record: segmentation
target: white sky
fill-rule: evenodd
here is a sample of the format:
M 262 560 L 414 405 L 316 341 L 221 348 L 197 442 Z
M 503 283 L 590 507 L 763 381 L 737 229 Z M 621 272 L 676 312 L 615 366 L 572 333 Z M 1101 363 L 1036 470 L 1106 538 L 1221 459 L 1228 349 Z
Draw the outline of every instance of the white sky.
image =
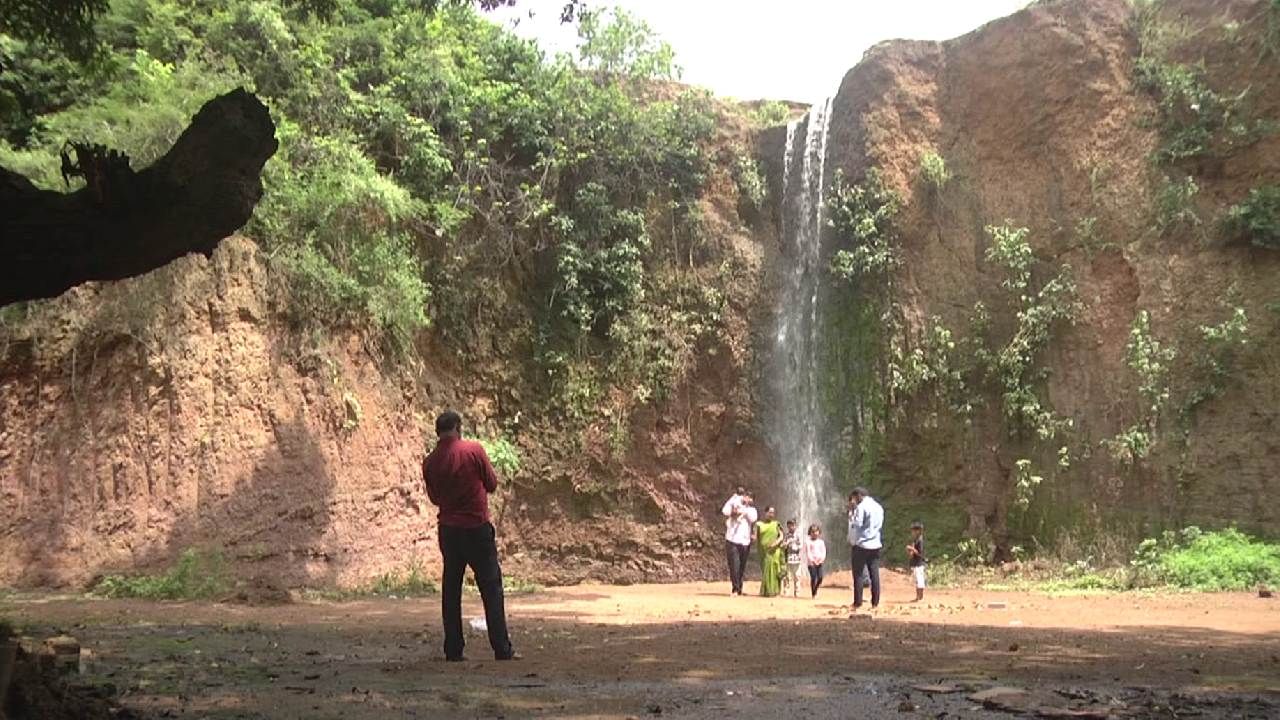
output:
M 834 93 L 844 73 L 858 61 L 866 49 L 880 41 L 893 38 L 942 40 L 961 35 L 991 20 L 1011 13 L 1027 5 L 1029 0 L 587 0 L 590 7 L 619 6 L 648 22 L 658 35 L 672 45 L 685 82 L 705 86 L 717 94 L 746 99 L 762 98 L 817 102 Z M 515 6 L 491 12 L 489 18 L 509 25 L 518 19 L 515 31 L 522 36 L 536 38 L 547 52 L 570 51 L 577 41 L 574 27 L 558 22 L 563 0 L 518 0 Z

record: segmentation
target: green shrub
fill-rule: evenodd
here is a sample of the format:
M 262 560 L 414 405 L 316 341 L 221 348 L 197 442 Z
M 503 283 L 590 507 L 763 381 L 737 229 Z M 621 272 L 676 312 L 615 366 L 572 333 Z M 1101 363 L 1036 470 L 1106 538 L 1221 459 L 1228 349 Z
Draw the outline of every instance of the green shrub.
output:
M 1060 322 L 1073 323 L 1082 309 L 1069 265 L 1065 266 L 1036 292 L 1030 292 L 1035 257 L 1028 240 L 1029 229 L 1007 225 L 986 227 L 992 242 L 986 253 L 987 261 L 999 266 L 1005 276 L 1001 283 L 1014 300 L 1016 326 L 1014 332 L 1005 344 L 993 351 L 981 346 L 976 352 L 979 360 L 1001 387 L 1003 411 L 1012 433 L 1016 435 L 1026 434 L 1046 442 L 1071 426 L 1071 420 L 1057 417 L 1036 389 L 1044 374 L 1035 369 L 1036 360 L 1051 339 L 1053 330 Z
M 1256 140 L 1267 128 L 1266 124 L 1247 120 L 1244 105 L 1248 90 L 1235 95 L 1224 96 L 1208 87 L 1203 66 L 1190 66 L 1171 63 L 1150 54 L 1144 54 L 1136 63 L 1138 85 L 1155 95 L 1157 103 L 1157 125 L 1162 141 L 1154 156 L 1158 162 L 1177 162 L 1208 155 L 1226 154 Z
M 504 479 L 508 480 L 520 470 L 521 464 L 519 451 L 516 445 L 504 437 L 498 437 L 491 439 L 481 439 L 480 441 L 495 468 Z
M 265 192 L 247 231 L 262 243 L 289 288 L 286 316 L 313 337 L 335 328 L 355 330 L 402 356 L 430 320 L 449 341 L 473 342 L 477 331 L 513 314 L 501 292 L 473 292 L 475 287 L 502 288 L 516 279 L 542 296 L 527 299 L 531 309 L 554 305 L 558 323 L 544 332 L 548 349 L 594 359 L 610 357 L 610 326 L 639 308 L 661 316 L 647 265 L 666 251 L 691 263 L 699 240 L 695 206 L 710 167 L 705 147 L 716 126 L 708 95 L 690 89 L 675 95 L 661 82 L 678 75 L 671 51 L 644 23 L 623 12 L 593 12 L 582 15 L 580 57 L 552 57 L 461 3 L 423 4 L 337 0 L 325 18 L 261 0 L 192 3 L 181 0 L 118 0 L 100 18 L 105 60 L 93 73 L 67 63 L 53 63 L 36 48 L 0 40 L 0 118 L 16 122 L 0 144 L 0 161 L 51 188 L 61 187 L 57 150 L 66 138 L 91 140 L 124 149 L 139 167 L 166 150 L 199 105 L 223 90 L 246 85 L 266 101 L 277 124 L 280 148 L 264 173 Z M 15 110 L 8 78 L 20 78 L 27 95 Z M 675 235 L 658 247 L 648 241 L 656 226 Z
M 940 191 L 952 178 L 952 173 L 947 167 L 945 159 L 934 151 L 927 151 L 920 158 L 920 174 L 925 183 Z
M 1280 583 L 1280 546 L 1253 538 L 1233 528 L 1217 531 L 1203 532 L 1193 526 L 1178 533 L 1166 532 L 1162 538 L 1145 540 L 1138 546 L 1132 563 L 1135 584 L 1166 584 L 1182 588 L 1202 591 L 1247 590 L 1262 586 L 1273 587 Z
M 758 212 L 763 208 L 766 196 L 766 187 L 758 163 L 755 158 L 745 152 L 740 152 L 735 156 L 733 168 L 733 176 L 741 197 L 749 209 Z
M 1191 176 L 1187 176 L 1178 181 L 1165 177 L 1156 195 L 1156 219 L 1158 231 L 1163 235 L 1177 228 L 1193 229 L 1202 225 L 1194 200 L 1199 191 L 1199 187 Z
M 59 151 L 67 140 L 101 144 L 127 153 L 134 169 L 145 168 L 164 154 L 190 122 L 191 116 L 212 96 L 229 90 L 245 82 L 245 78 L 232 70 L 203 61 L 189 60 L 174 64 L 161 61 L 140 49 L 120 57 L 114 80 L 103 95 L 80 101 L 63 110 L 39 117 L 25 145 L 16 148 L 0 138 L 0 164 L 26 176 L 43 189 L 66 190 L 60 171 Z M 83 185 L 83 180 L 73 179 L 72 189 Z
M 427 576 L 421 564 L 414 562 L 404 571 L 395 571 L 384 574 L 366 587 L 356 591 L 355 595 L 376 596 L 418 597 L 436 594 L 440 591 L 435 580 Z
M 1101 443 L 1115 461 L 1127 465 L 1134 465 L 1139 461 L 1147 458 L 1155 441 L 1150 430 L 1145 426 L 1134 425 L 1112 438 L 1104 439 Z
M 759 128 L 768 128 L 786 124 L 790 118 L 791 110 L 785 103 L 778 101 L 765 101 L 749 114 L 753 124 Z
M 519 594 L 529 594 L 541 592 L 544 588 L 539 584 L 529 580 L 507 575 L 503 575 L 503 584 L 504 594 L 512 595 Z
M 1014 496 L 1012 502 L 1013 506 L 1023 510 L 1027 509 L 1037 488 L 1043 483 L 1043 477 L 1033 473 L 1031 460 L 1025 459 L 1020 459 L 1015 462 L 1014 479 Z
M 231 578 L 224 558 L 219 551 L 200 551 L 190 548 L 181 553 L 175 565 L 167 572 L 157 575 L 109 575 L 102 578 L 92 590 L 93 594 L 114 598 L 134 598 L 154 600 L 184 600 L 215 599 L 226 594 L 231 589 Z
M 841 279 L 850 280 L 862 276 L 882 275 L 898 266 L 901 262 L 892 229 L 892 222 L 902 204 L 899 195 L 885 184 L 879 170 L 871 167 L 861 183 L 849 184 L 841 172 L 837 170 L 828 204 L 830 215 L 828 222 L 846 247 L 836 251 L 831 264 L 831 272 Z
M 1273 184 L 1251 189 L 1245 200 L 1229 208 L 1226 212 L 1224 223 L 1228 232 L 1237 237 L 1247 240 L 1255 246 L 1271 249 L 1280 249 L 1280 185 Z

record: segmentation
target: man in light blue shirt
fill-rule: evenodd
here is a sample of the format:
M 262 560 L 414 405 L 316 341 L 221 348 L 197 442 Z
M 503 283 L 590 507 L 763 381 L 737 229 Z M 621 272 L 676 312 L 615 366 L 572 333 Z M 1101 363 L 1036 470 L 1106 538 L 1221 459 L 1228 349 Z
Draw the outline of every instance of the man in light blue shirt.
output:
M 868 577 L 871 588 L 871 605 L 873 610 L 878 607 L 880 599 L 880 562 L 882 547 L 881 533 L 884 519 L 884 511 L 881 505 L 873 499 L 865 488 L 856 487 L 849 496 L 849 512 L 848 541 L 852 549 L 852 568 L 854 592 L 853 609 L 857 610 L 863 603 L 863 578 L 865 573 Z

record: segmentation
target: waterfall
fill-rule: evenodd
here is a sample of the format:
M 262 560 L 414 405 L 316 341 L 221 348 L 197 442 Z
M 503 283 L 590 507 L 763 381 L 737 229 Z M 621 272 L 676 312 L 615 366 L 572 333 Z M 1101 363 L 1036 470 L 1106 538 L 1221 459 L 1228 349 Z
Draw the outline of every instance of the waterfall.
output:
M 813 105 L 805 120 L 789 123 L 785 147 L 781 221 L 784 241 L 783 270 L 772 365 L 773 381 L 778 413 L 771 425 L 774 447 L 783 476 L 778 486 L 787 489 L 787 497 L 777 503 L 783 520 L 795 516 L 803 528 L 813 522 L 821 522 L 838 512 L 827 458 L 826 427 L 823 417 L 819 371 L 819 283 L 826 273 L 821 258 L 821 238 L 825 221 L 824 174 L 832 99 Z M 823 531 L 830 541 L 833 532 L 828 527 Z M 797 131 L 804 124 L 803 136 Z

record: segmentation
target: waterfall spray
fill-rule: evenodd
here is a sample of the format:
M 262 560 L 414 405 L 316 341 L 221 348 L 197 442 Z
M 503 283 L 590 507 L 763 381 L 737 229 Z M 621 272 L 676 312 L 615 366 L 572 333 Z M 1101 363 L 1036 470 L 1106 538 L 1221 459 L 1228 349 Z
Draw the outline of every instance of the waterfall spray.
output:
M 834 494 L 825 446 L 825 431 L 820 394 L 818 288 L 824 272 L 821 261 L 821 237 L 825 219 L 824 174 L 832 100 L 813 105 L 805 120 L 788 124 L 784 161 L 782 227 L 785 241 L 784 270 L 774 347 L 773 370 L 779 413 L 776 427 L 781 432 L 773 439 L 783 477 L 780 486 L 788 489 L 789 497 L 778 505 L 805 525 L 830 516 Z M 806 127 L 802 137 L 798 130 L 802 123 Z

